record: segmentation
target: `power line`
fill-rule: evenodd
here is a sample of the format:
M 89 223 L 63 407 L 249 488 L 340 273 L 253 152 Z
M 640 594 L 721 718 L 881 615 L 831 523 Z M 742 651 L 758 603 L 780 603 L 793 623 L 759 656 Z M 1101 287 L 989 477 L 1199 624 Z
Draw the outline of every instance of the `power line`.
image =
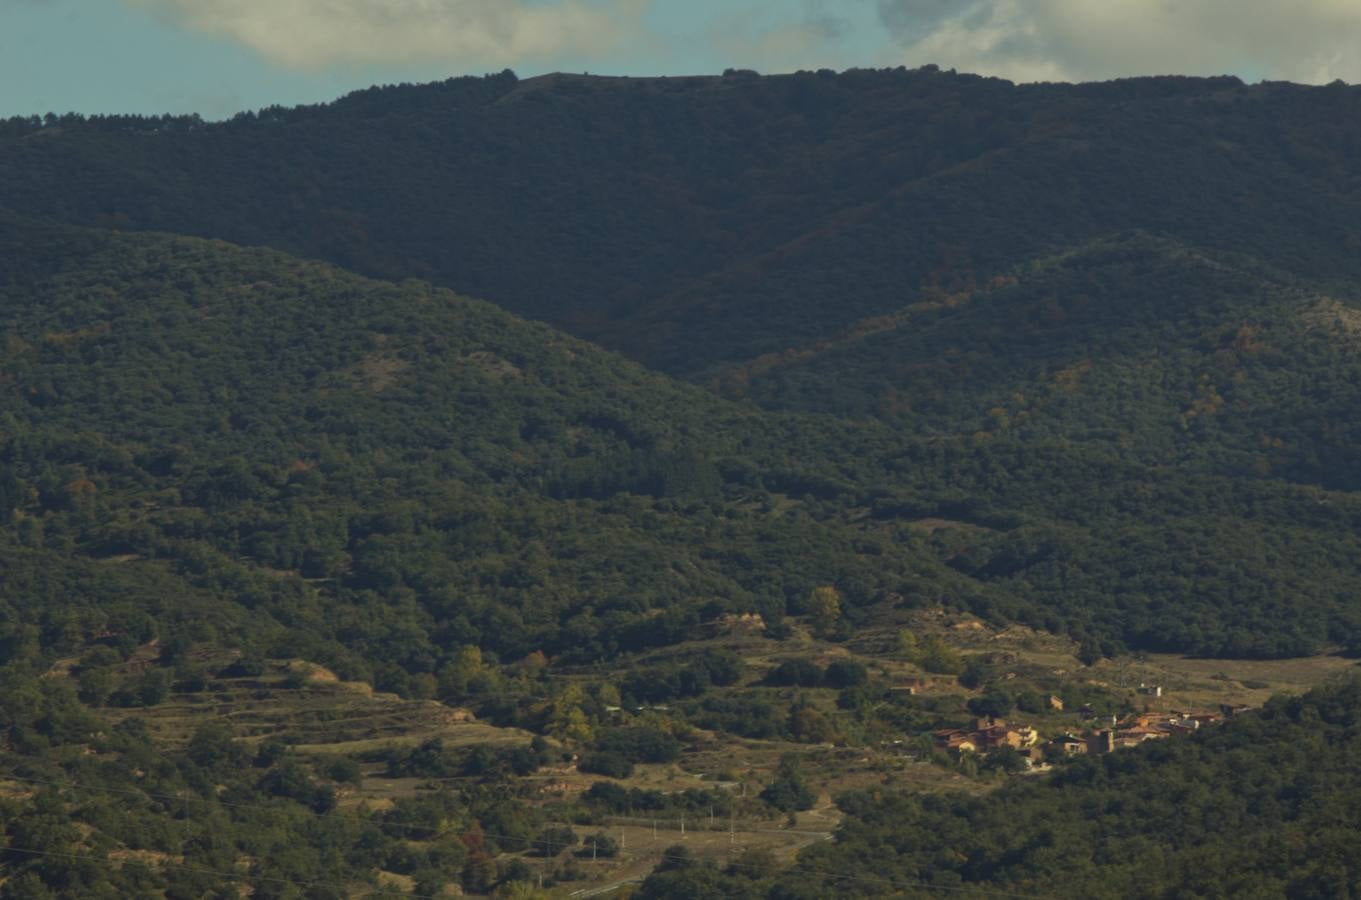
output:
M 0 779 L 53 788 L 66 788 L 90 792 L 149 798 L 183 806 L 188 799 L 184 793 L 171 794 L 142 789 L 91 785 L 71 780 L 42 779 L 15 775 L 2 775 Z M 349 822 L 408 831 L 427 832 L 432 829 L 425 826 L 396 822 L 338 812 L 313 812 L 313 817 L 338 819 Z M 235 809 L 277 813 L 279 808 L 263 803 L 244 803 L 217 799 L 209 800 L 194 796 L 195 802 Z M 628 817 L 605 813 L 601 818 L 643 824 L 664 824 L 671 827 L 680 822 L 680 818 L 652 817 Z M 760 829 L 749 823 L 744 823 L 743 831 L 750 833 L 791 834 L 830 836 L 830 832 L 797 832 L 784 829 Z M 515 841 L 526 841 L 526 838 L 483 831 L 486 836 Z
M 348 890 L 354 887 L 354 883 L 321 881 L 317 880 L 301 881 L 274 876 L 256 875 L 238 872 L 228 872 L 164 860 L 138 860 L 140 864 L 156 868 L 175 868 L 198 874 L 211 876 L 231 881 L 245 881 L 288 885 L 305 888 L 314 887 L 331 887 Z M 0 850 L 34 857 L 66 859 L 121 869 L 124 865 L 113 860 L 92 855 L 40 850 L 10 846 L 0 846 Z M 363 896 L 417 897 L 423 900 L 438 900 L 438 895 L 375 888 Z
M 14 775 L 4 775 L 0 779 L 55 788 L 67 788 L 92 792 L 149 798 L 183 805 L 188 798 L 183 794 L 168 794 L 138 789 L 88 785 L 73 781 L 59 781 L 31 778 Z M 360 824 L 371 824 L 377 827 L 409 831 L 427 832 L 433 829 L 422 826 L 333 812 L 319 812 L 312 811 L 311 815 L 318 818 L 334 818 Z M 217 799 L 210 801 L 194 796 L 196 802 L 234 809 L 278 812 L 277 807 L 262 803 L 242 803 Z M 513 836 L 499 835 L 483 832 L 489 836 L 508 838 L 514 840 L 524 840 Z
M 1052 896 L 1014 892 L 976 886 L 953 886 L 864 874 L 839 873 L 793 865 L 781 867 L 781 872 L 795 872 L 841 881 L 855 881 L 948 892 L 970 892 L 980 895 L 1017 900 L 1049 900 Z M 85 791 L 149 797 L 184 804 L 185 796 L 137 790 L 87 785 L 71 781 L 63 782 L 6 775 L 7 780 L 58 788 L 66 787 Z M 410 831 L 429 832 L 430 828 L 337 813 L 314 813 L 317 818 L 336 818 L 351 822 Z M 548 851 L 549 841 L 479 830 L 483 836 L 526 844 L 531 848 L 543 843 Z M 810 832 L 744 827 L 742 832 L 751 833 L 817 836 L 826 839 L 832 836 L 827 832 Z M 219 800 L 214 802 L 223 807 L 278 812 L 277 808 L 264 804 L 235 803 Z M 643 819 L 606 815 L 606 819 L 627 820 L 647 824 L 676 823 L 679 819 Z M 663 854 L 659 858 L 669 861 L 687 861 L 687 857 Z M 730 859 L 729 866 L 758 867 Z M 18 848 L 4 848 L 40 855 L 51 855 L 44 851 L 25 851 Z M 286 879 L 272 878 L 277 882 L 304 884 Z M 99 863 L 98 857 L 81 857 Z M 398 896 L 423 896 L 407 893 Z M 239 877 L 234 873 L 216 873 Z M 325 882 L 307 882 L 321 886 Z M 203 874 L 214 874 L 206 869 Z M 199 802 L 209 802 L 196 797 Z
M 987 896 L 1020 900 L 1052 900 L 1052 896 L 1019 893 L 971 886 L 938 885 L 925 882 L 876 876 L 835 873 L 795 866 L 781 867 L 781 872 L 796 872 L 845 881 L 868 881 L 895 886 L 951 892 L 970 892 Z M 231 881 L 264 882 L 302 887 L 333 887 L 343 889 L 353 888 L 353 883 L 314 880 L 300 881 L 275 876 L 253 875 L 237 872 L 228 872 L 164 860 L 141 861 L 141 864 L 157 868 L 174 868 Z M 122 868 L 122 864 L 106 858 L 89 855 L 4 846 L 0 850 L 41 858 L 55 858 L 86 862 L 111 868 Z M 383 896 L 414 897 L 423 900 L 438 900 L 438 896 L 410 891 L 375 888 L 363 895 L 369 897 Z M 658 855 L 663 861 L 688 862 L 690 857 L 662 853 Z M 765 868 L 758 864 L 729 860 L 728 867 Z
M 747 833 L 797 835 L 829 839 L 833 836 L 831 832 L 817 831 L 804 831 L 789 829 L 761 828 L 750 827 L 746 825 L 741 830 Z M 606 814 L 604 818 L 618 822 L 640 825 L 648 825 L 655 822 L 673 825 L 678 822 L 683 822 L 685 819 L 674 819 L 620 816 Z M 705 830 L 713 832 L 720 832 L 730 830 L 727 822 L 722 827 L 712 824 Z

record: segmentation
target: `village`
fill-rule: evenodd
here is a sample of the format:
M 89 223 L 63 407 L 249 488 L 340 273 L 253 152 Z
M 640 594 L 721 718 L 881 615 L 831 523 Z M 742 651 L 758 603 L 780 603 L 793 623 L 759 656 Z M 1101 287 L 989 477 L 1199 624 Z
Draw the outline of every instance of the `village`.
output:
M 1146 707 L 1144 711 L 1124 717 L 1094 718 L 1092 709 L 1085 707 L 1077 711 L 1085 717 L 1092 717 L 1092 725 L 1083 731 L 1064 731 L 1046 739 L 1033 725 L 1007 721 L 998 717 L 978 717 L 971 727 L 941 729 L 932 733 L 934 746 L 958 759 L 970 754 L 986 754 L 998 751 L 1013 753 L 1023 770 L 1043 770 L 1056 761 L 1077 755 L 1102 754 L 1137 746 L 1145 742 L 1193 734 L 1203 727 L 1213 725 L 1248 711 L 1250 707 L 1239 704 L 1220 704 L 1217 710 L 1183 708 L 1156 710 Z M 1150 699 L 1162 698 L 1162 686 L 1140 684 L 1137 694 Z M 1047 699 L 1050 710 L 1063 711 L 1062 699 L 1051 695 Z

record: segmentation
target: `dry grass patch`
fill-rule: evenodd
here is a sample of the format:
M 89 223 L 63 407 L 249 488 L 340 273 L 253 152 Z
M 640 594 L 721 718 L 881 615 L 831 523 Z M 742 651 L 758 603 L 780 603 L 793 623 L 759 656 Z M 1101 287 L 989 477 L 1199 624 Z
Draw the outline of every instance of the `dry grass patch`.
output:
M 1212 708 L 1222 703 L 1260 706 L 1274 694 L 1300 694 L 1340 677 L 1358 672 L 1357 661 L 1329 655 L 1280 660 L 1228 660 L 1191 658 L 1167 654 L 1150 654 L 1142 657 L 1102 661 L 1091 669 L 1092 677 L 1117 688 L 1133 689 L 1140 683 L 1163 686 L 1164 694 L 1161 698 L 1138 697 L 1139 701 L 1155 707 L 1191 706 Z

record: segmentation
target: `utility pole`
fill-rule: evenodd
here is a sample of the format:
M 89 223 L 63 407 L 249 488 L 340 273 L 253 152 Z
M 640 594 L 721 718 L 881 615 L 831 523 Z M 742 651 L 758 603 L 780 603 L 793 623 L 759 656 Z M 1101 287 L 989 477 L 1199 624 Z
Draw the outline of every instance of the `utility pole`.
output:
M 682 839 L 685 839 L 685 819 L 683 813 L 680 819 L 680 827 L 681 835 Z

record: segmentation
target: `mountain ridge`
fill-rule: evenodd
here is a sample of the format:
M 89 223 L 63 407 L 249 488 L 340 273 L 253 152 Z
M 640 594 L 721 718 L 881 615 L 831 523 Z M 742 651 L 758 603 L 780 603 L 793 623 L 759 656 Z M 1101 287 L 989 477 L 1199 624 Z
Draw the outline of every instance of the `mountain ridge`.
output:
M 1090 235 L 1142 226 L 1275 259 L 1298 273 L 1352 275 L 1359 197 L 1352 128 L 1361 88 L 1245 85 L 1234 79 L 1140 79 L 1091 85 L 1023 85 L 923 69 L 696 79 L 559 79 L 539 82 L 515 104 L 495 105 L 521 88 L 512 75 L 358 92 L 324 107 L 267 110 L 218 125 L 188 125 L 145 134 L 73 120 L 38 146 L 12 137 L 0 144 L 0 205 L 78 223 L 194 232 L 321 258 L 382 278 L 423 277 L 568 328 L 673 373 L 690 375 L 825 336 L 932 284 L 975 282 Z M 858 225 L 821 232 L 840 215 L 853 215 Z M 1248 199 L 1239 186 L 1250 181 L 1267 195 Z

